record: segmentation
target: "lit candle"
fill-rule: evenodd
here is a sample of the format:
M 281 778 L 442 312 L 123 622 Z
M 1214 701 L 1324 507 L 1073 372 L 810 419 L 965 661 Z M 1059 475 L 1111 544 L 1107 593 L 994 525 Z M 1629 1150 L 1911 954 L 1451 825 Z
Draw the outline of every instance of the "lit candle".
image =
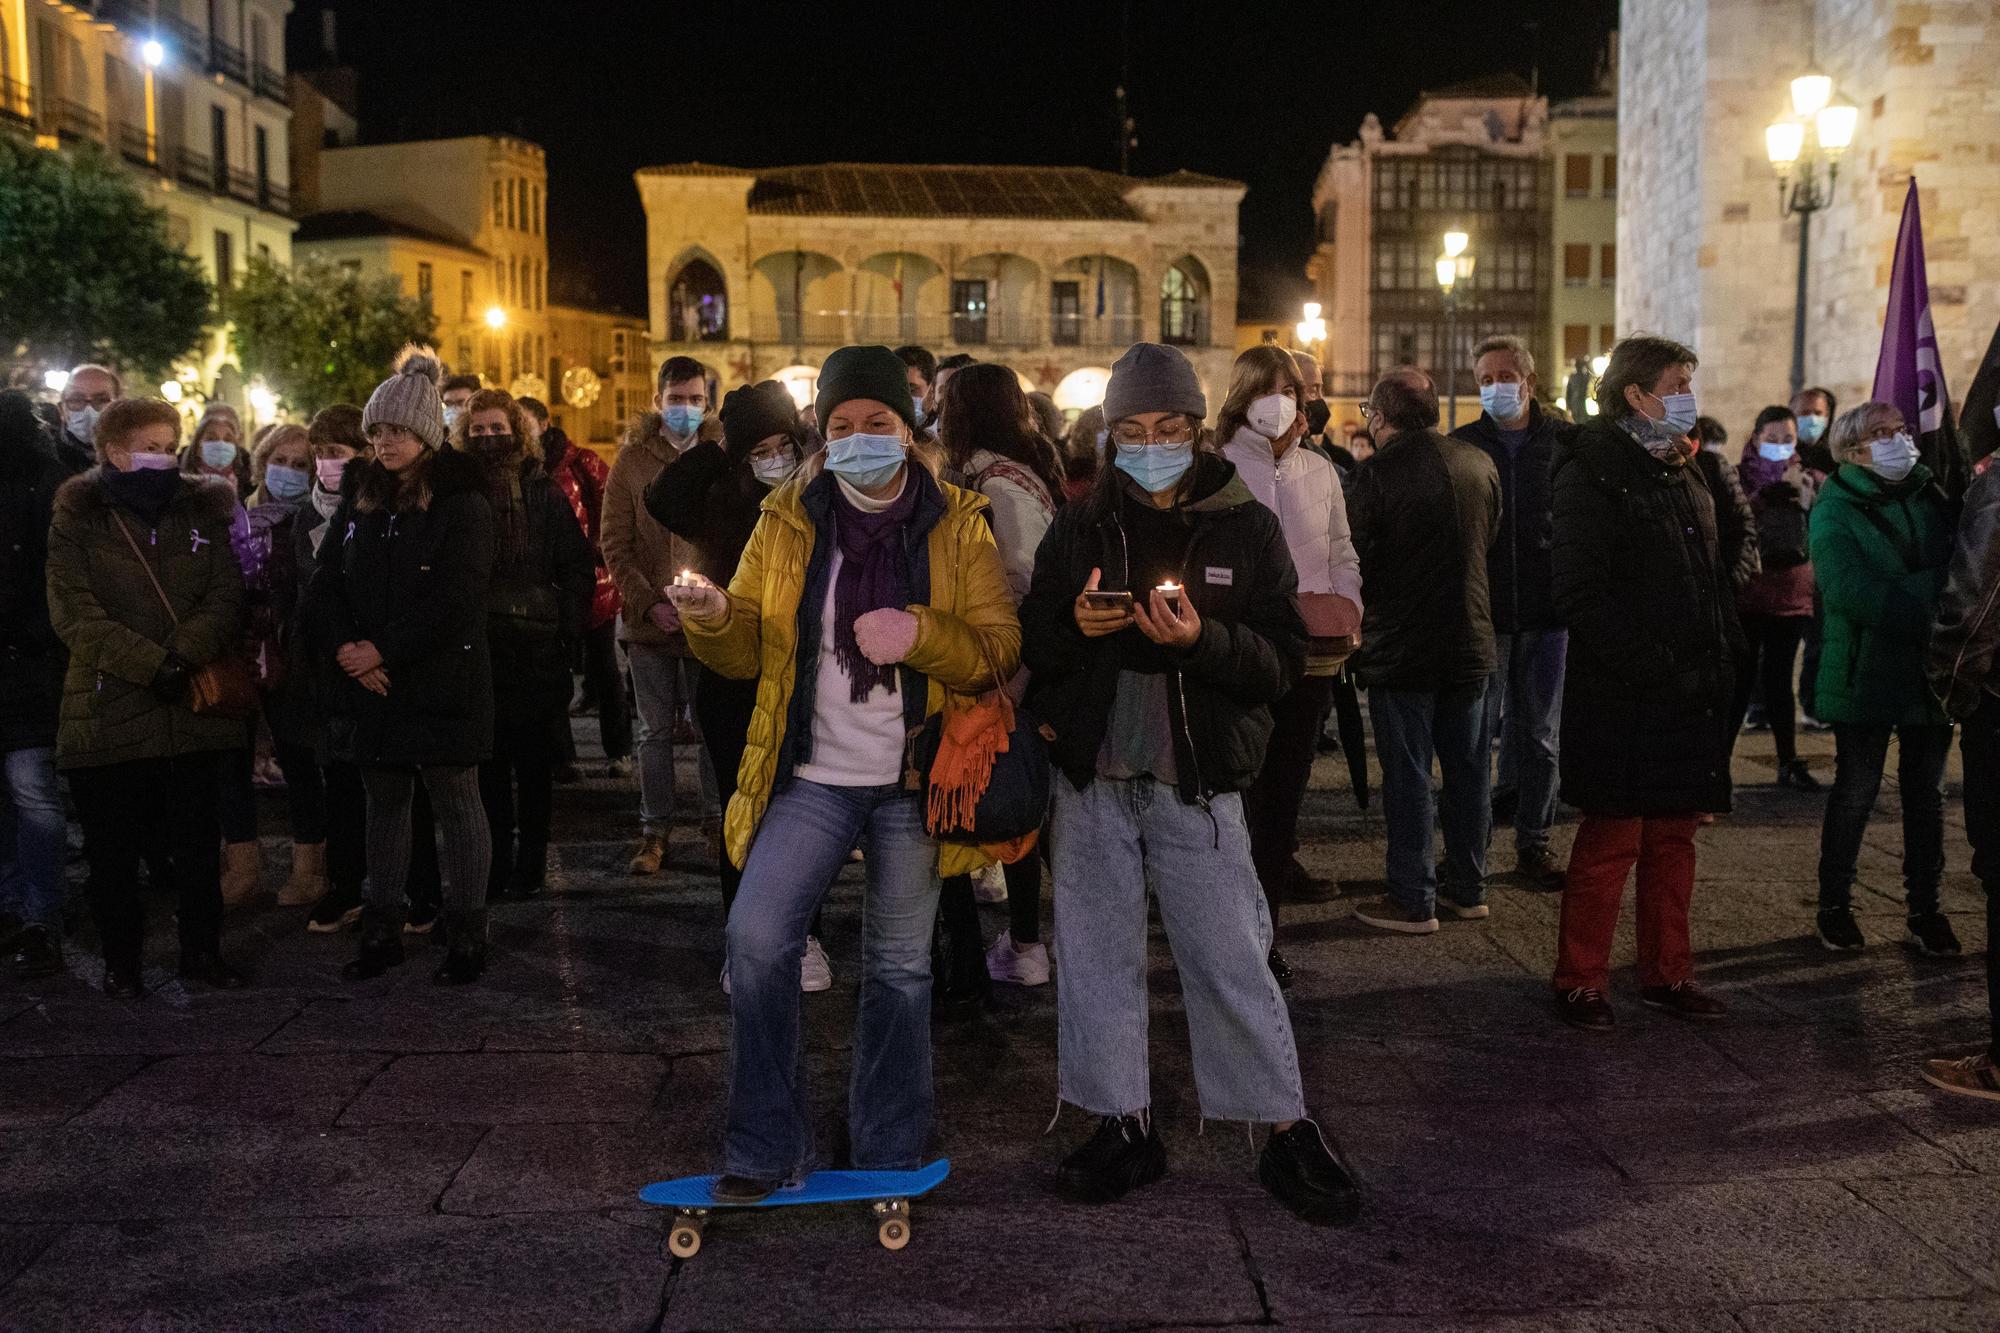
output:
M 693 571 L 688 569 L 683 569 L 674 579 L 673 586 L 682 587 L 697 587 L 696 577 Z
M 1178 615 L 1181 610 L 1181 586 L 1170 580 L 1158 584 L 1155 591 L 1164 597 L 1173 611 Z

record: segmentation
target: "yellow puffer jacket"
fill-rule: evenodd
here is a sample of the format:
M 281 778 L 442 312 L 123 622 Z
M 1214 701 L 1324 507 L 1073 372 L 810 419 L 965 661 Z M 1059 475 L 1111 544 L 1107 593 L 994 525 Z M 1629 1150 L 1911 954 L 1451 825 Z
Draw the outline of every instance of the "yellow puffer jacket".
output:
M 800 497 L 807 479 L 787 481 L 769 496 L 728 589 L 729 617 L 717 622 L 684 621 L 689 646 L 704 665 L 726 677 L 759 681 L 735 794 L 726 813 L 725 834 L 729 857 L 738 867 L 745 865 L 753 836 L 770 802 L 796 675 L 798 608 L 817 533 Z M 973 695 L 1013 675 L 1019 662 L 1021 631 L 993 537 L 982 513 L 989 501 L 976 493 L 940 484 L 946 511 L 927 534 L 931 584 L 929 603 L 906 608 L 918 618 L 918 638 L 904 663 L 928 677 L 926 717 L 942 711 L 948 694 Z M 941 842 L 940 875 L 972 873 L 989 860 L 975 846 Z

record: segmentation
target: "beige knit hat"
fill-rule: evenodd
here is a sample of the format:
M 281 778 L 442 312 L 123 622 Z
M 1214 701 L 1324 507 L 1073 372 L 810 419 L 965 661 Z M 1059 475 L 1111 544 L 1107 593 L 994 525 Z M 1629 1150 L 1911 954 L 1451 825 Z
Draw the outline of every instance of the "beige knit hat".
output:
M 443 407 L 439 390 L 442 368 L 435 351 L 428 347 L 410 343 L 398 354 L 393 375 L 380 384 L 367 401 L 363 416 L 364 435 L 377 422 L 404 427 L 433 449 L 441 446 L 445 437 Z

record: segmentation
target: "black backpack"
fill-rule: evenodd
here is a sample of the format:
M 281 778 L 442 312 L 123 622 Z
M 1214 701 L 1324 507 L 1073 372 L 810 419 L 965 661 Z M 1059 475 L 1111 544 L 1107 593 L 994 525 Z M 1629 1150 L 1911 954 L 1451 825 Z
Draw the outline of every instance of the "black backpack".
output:
M 1808 514 L 1797 498 L 1797 488 L 1790 483 L 1775 483 L 1760 493 L 1761 505 L 1757 514 L 1757 534 L 1763 569 L 1768 571 L 1794 568 L 1809 562 Z M 1770 493 L 1779 485 L 1791 490 L 1791 498 L 1778 498 Z

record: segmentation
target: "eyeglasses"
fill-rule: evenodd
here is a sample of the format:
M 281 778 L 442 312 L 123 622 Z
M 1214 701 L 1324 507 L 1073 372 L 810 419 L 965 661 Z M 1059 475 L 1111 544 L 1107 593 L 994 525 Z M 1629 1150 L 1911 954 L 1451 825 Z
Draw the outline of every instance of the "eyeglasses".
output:
M 1151 433 L 1136 424 L 1122 424 L 1112 432 L 1112 438 L 1119 446 L 1134 448 L 1152 445 L 1178 447 L 1191 443 L 1196 436 L 1196 427 L 1185 418 L 1178 422 L 1164 424 Z
M 101 411 L 108 407 L 114 400 L 111 392 L 106 391 L 93 395 L 87 396 L 80 394 L 65 395 L 60 402 L 65 411 L 80 411 L 87 407 L 94 407 Z

